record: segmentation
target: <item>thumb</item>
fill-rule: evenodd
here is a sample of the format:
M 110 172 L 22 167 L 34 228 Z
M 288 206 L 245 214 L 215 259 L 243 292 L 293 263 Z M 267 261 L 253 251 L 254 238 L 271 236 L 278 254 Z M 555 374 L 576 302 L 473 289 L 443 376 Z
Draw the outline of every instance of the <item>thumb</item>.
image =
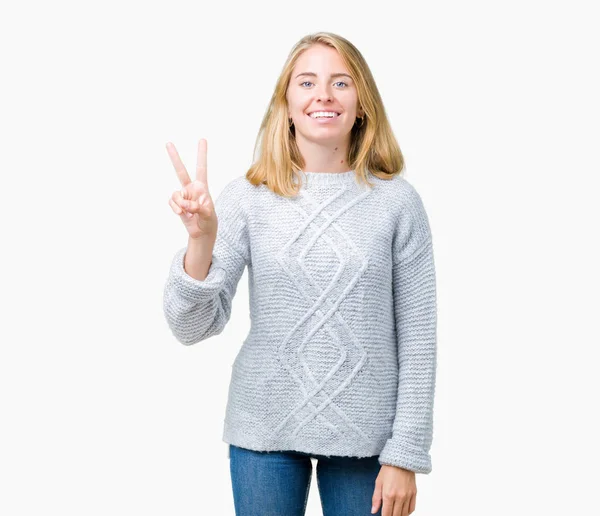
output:
M 379 511 L 381 503 L 382 497 L 382 487 L 380 484 L 376 483 L 375 485 L 375 489 L 372 498 L 372 504 L 371 513 L 374 514 L 378 511 Z

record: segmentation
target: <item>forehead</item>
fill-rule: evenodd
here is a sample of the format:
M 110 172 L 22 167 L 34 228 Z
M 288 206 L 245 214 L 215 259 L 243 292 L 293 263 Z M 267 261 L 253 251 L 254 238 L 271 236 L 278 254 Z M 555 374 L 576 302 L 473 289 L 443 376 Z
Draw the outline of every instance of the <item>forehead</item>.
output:
M 320 74 L 338 73 L 341 72 L 349 73 L 340 56 L 336 49 L 323 45 L 317 44 L 304 51 L 297 60 L 294 67 L 293 72 L 294 77 L 301 73 L 310 72 Z

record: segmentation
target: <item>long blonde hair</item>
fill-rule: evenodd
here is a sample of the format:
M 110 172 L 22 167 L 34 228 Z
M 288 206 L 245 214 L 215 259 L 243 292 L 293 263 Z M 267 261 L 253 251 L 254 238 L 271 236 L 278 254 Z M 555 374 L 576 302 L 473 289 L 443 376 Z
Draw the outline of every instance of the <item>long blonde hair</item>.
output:
M 303 37 L 291 50 L 281 73 L 261 124 L 255 145 L 254 153 L 260 150 L 258 158 L 246 173 L 247 180 L 255 185 L 264 184 L 275 193 L 286 196 L 295 196 L 301 185 L 300 171 L 304 168 L 305 164 L 296 142 L 295 128 L 290 127 L 288 120 L 288 109 L 286 94 L 292 72 L 296 62 L 302 53 L 315 44 L 324 44 L 337 50 L 357 86 L 358 102 L 365 114 L 362 125 L 355 124 L 352 129 L 349 149 L 348 164 L 355 171 L 359 181 L 371 185 L 367 178 L 367 171 L 382 179 L 389 179 L 401 173 L 404 167 L 404 159 L 386 115 L 382 100 L 371 72 L 363 56 L 355 46 L 343 37 L 329 32 L 318 32 Z M 293 174 L 299 179 L 296 186 L 293 181 Z

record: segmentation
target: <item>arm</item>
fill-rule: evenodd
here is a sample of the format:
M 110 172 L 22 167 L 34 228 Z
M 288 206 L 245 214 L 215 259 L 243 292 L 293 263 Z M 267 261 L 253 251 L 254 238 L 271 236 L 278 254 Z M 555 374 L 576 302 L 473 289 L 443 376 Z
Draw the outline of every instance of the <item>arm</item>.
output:
M 398 349 L 399 376 L 397 398 L 397 407 L 392 436 L 386 443 L 379 457 L 380 464 L 396 466 L 419 473 L 430 473 L 432 468 L 429 452 L 433 435 L 433 412 L 436 372 L 437 350 L 436 328 L 437 324 L 436 293 L 436 281 L 432 239 L 426 213 L 419 195 L 411 188 L 407 208 L 402 214 L 394 249 L 393 280 L 394 310 Z
M 180 343 L 187 345 L 194 344 L 222 332 L 231 315 L 232 303 L 240 279 L 249 260 L 249 241 L 247 235 L 245 218 L 243 212 L 239 178 L 227 185 L 215 202 L 215 208 L 218 218 L 218 231 L 212 254 L 212 260 L 205 280 L 198 280 L 188 274 L 185 269 L 185 257 L 190 245 L 177 251 L 171 265 L 163 296 L 163 311 L 168 324 L 173 334 Z

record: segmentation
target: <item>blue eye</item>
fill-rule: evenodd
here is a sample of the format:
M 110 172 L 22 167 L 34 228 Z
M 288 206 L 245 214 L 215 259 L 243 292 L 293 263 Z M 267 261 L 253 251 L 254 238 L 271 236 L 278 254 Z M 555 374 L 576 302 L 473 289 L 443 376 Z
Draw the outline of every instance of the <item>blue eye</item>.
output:
M 345 85 L 344 88 L 348 86 L 348 84 L 342 81 L 339 81 L 334 84 L 343 84 Z M 305 81 L 300 84 L 302 87 L 305 84 L 310 83 L 308 84 L 313 84 L 313 83 L 309 81 Z

